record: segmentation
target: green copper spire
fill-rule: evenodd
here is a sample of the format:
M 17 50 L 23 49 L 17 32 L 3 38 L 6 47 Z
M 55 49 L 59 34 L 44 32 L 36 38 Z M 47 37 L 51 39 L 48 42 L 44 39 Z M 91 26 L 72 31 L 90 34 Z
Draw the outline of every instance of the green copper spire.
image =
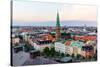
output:
M 60 27 L 60 23 L 59 14 L 57 11 L 57 16 L 56 20 L 57 18 L 56 25 L 58 27 Z

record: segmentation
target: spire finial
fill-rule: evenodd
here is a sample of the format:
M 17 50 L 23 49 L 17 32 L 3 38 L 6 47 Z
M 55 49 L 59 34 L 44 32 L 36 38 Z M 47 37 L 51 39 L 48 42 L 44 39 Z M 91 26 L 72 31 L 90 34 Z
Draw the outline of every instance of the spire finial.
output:
M 58 13 L 58 9 L 57 7 L 57 11 Z

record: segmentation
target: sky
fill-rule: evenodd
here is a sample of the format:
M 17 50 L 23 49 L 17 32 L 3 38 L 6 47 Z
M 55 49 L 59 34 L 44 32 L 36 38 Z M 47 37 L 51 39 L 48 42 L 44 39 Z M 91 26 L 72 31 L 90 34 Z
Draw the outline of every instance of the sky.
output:
M 56 24 L 56 20 L 57 12 L 59 13 L 60 19 L 60 24 L 63 26 L 73 26 L 78 25 L 76 26 L 81 26 L 85 24 L 88 26 L 97 26 L 97 7 L 92 5 L 84 5 L 72 4 L 56 3 L 40 2 L 24 1 L 13 1 L 13 22 L 12 24 L 14 25 L 21 26 L 25 25 L 23 26 L 30 26 L 28 25 L 37 26 L 55 26 Z

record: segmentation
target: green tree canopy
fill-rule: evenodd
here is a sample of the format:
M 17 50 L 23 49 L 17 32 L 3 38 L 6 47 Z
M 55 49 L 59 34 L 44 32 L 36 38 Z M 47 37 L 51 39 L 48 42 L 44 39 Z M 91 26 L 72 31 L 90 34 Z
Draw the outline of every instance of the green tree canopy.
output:
M 51 55 L 50 54 L 50 49 L 47 47 L 46 46 L 43 50 L 43 53 L 47 56 Z

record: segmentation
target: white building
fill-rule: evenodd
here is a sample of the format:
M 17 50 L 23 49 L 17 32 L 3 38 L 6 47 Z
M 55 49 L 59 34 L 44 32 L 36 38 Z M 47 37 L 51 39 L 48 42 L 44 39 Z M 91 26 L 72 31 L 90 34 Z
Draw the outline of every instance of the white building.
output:
M 18 38 L 12 38 L 12 44 L 15 44 L 20 42 L 20 39 Z
M 50 49 L 51 45 L 52 44 L 42 44 L 40 45 L 36 43 L 31 42 L 31 45 L 35 47 L 33 48 L 42 52 L 45 47 L 49 47 Z
M 27 41 L 29 40 L 30 36 L 26 35 L 28 34 L 28 32 L 24 32 L 20 34 L 22 35 L 24 40 Z
M 73 54 L 73 47 L 69 46 L 66 46 L 65 44 L 65 53 L 71 55 Z
M 66 52 L 65 48 L 65 44 L 64 44 L 60 42 L 56 42 L 55 45 L 55 51 L 59 52 L 64 53 Z
M 58 53 L 59 52 L 72 55 L 72 54 L 77 55 L 77 54 L 81 54 L 81 47 L 76 45 L 84 44 L 82 43 L 76 43 L 78 42 L 74 43 L 73 40 L 69 45 L 61 43 L 62 42 L 56 42 L 55 45 L 55 49 Z

